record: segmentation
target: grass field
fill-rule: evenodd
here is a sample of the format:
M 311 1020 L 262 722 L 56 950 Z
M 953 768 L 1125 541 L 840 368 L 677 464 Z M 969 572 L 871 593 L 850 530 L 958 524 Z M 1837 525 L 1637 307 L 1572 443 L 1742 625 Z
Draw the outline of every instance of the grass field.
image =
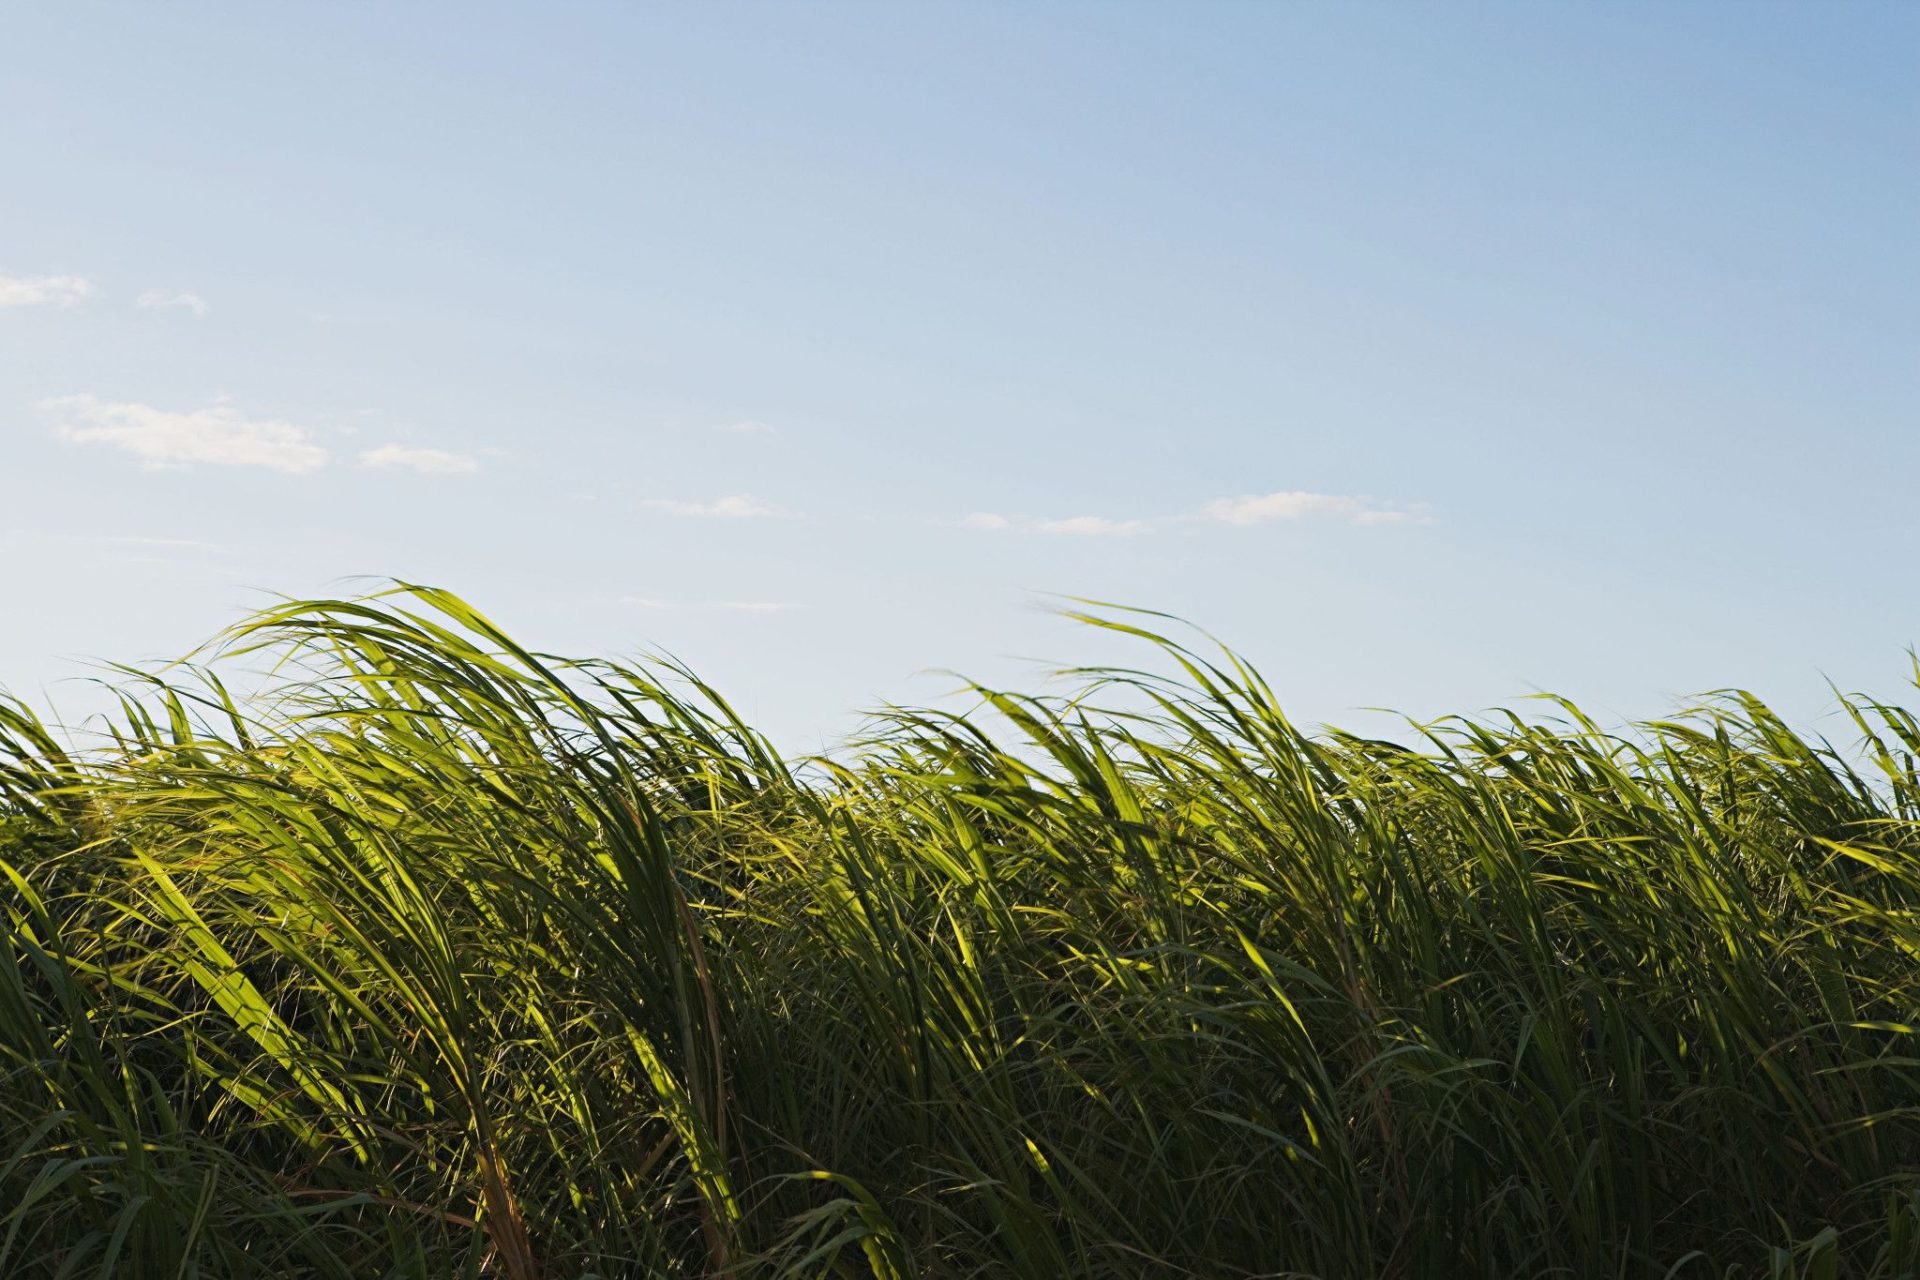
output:
M 0 1275 L 98 1277 L 1133 1277 L 1906 1276 L 1920 1274 L 1920 727 L 1908 712 L 1855 699 L 1843 750 L 1799 737 L 1755 699 L 1731 695 L 1618 736 L 1559 706 L 1552 721 L 1451 722 L 1389 742 L 1298 730 L 1230 652 L 1137 632 L 1146 673 L 1089 669 L 1052 698 L 980 690 L 974 714 L 895 713 L 833 760 L 787 761 L 685 671 L 555 659 L 524 650 L 452 596 L 411 587 L 374 600 L 291 603 L 239 626 L 206 665 L 129 678 L 112 742 L 75 749 L 12 703 L 0 715 Z M 275 678 L 238 706 L 218 674 L 271 664 Z M 1108 609 L 1088 623 L 1126 631 L 1172 623 Z

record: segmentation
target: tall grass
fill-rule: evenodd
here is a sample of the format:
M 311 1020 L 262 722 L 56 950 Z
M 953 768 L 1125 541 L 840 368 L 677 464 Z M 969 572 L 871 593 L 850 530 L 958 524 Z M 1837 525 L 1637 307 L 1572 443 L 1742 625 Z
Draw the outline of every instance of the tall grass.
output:
M 1134 634 L 1156 674 L 1088 669 L 1066 698 L 980 690 L 977 714 L 894 712 L 837 758 L 790 763 L 686 671 L 556 659 L 521 647 L 452 595 L 410 587 L 373 600 L 298 602 L 248 620 L 209 662 L 131 681 L 107 744 L 75 749 L 14 703 L 0 715 L 0 1276 L 1023 1277 L 1911 1276 L 1920 1272 L 1920 720 L 1892 706 L 1846 701 L 1859 750 L 1806 740 L 1745 694 L 1616 736 L 1564 705 L 1552 726 L 1515 718 L 1409 730 L 1410 745 L 1296 729 L 1257 675 L 1227 651 L 1184 647 L 1114 610 L 1084 621 Z M 270 663 L 275 675 L 260 697 L 229 698 L 218 672 Z

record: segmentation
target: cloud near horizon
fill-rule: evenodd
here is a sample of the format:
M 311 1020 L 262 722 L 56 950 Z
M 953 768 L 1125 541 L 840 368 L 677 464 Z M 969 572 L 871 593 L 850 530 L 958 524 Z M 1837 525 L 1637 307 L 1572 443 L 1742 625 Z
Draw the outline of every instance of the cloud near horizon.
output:
M 1032 531 L 1043 534 L 1075 536 L 1127 536 L 1148 531 L 1151 525 L 1142 520 L 1117 519 L 1088 515 L 1070 517 L 1040 520 L 1032 523 Z
M 133 456 L 145 467 L 156 469 L 183 467 L 195 464 L 258 467 L 292 474 L 309 472 L 327 465 L 328 451 L 314 443 L 309 429 L 284 421 L 248 419 L 223 403 L 189 411 L 171 411 L 140 403 L 105 401 L 88 393 L 44 399 L 38 407 L 61 418 L 55 427 L 60 438 L 74 443 L 110 445 Z
M 1238 526 L 1245 526 L 1313 518 L 1329 518 L 1357 525 L 1375 525 L 1423 522 L 1425 518 L 1419 511 L 1401 506 L 1377 504 L 1356 497 L 1301 491 L 1281 491 L 1262 495 L 1249 495 L 1215 499 L 1206 504 L 1202 512 L 1207 518 Z
M 1148 532 L 1152 526 L 1146 521 L 1117 519 L 1088 515 L 1059 518 L 1014 518 L 991 512 L 975 512 L 958 521 L 959 527 L 982 531 L 1011 531 L 1053 535 L 1078 536 L 1126 536 Z
M 668 499 L 645 499 L 639 503 L 644 508 L 661 511 L 677 516 L 694 518 L 733 519 L 784 517 L 790 513 L 745 494 L 735 494 L 721 497 L 708 502 L 688 501 Z
M 84 277 L 63 275 L 17 276 L 0 275 L 0 309 L 36 306 L 75 307 L 92 292 L 92 283 Z
M 172 293 L 160 290 L 149 290 L 139 295 L 135 302 L 136 307 L 143 309 L 182 309 L 190 311 L 197 317 L 204 317 L 207 313 L 207 305 L 198 295 L 188 292 Z
M 958 527 L 978 531 L 1080 536 L 1128 536 L 1152 532 L 1160 524 L 1210 520 L 1242 527 L 1307 519 L 1329 519 L 1362 526 L 1429 522 L 1424 505 L 1383 504 L 1352 496 L 1299 491 L 1282 491 L 1267 494 L 1217 498 L 1205 504 L 1197 514 L 1158 519 L 1120 519 L 1089 515 L 1055 518 L 1010 516 L 995 512 L 974 512 L 953 523 Z
M 473 456 L 430 448 L 411 447 L 390 443 L 363 452 L 357 457 L 361 468 L 378 469 L 406 469 L 422 474 L 445 475 L 474 473 L 478 468 L 479 462 Z

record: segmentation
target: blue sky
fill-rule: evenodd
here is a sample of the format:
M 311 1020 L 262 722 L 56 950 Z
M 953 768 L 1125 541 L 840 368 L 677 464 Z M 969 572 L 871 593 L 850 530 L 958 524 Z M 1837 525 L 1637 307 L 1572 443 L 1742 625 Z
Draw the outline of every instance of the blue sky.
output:
M 1243 648 L 1305 719 L 1360 724 L 1371 705 L 1427 716 L 1559 689 L 1610 715 L 1657 714 L 1696 690 L 1746 684 L 1818 726 L 1825 679 L 1895 693 L 1920 626 L 1912 563 L 1920 439 L 1920 10 L 1910 5 L 115 5 L 9 6 L 0 58 L 0 568 L 0 685 L 72 706 L 84 659 L 171 656 L 272 593 L 342 592 L 350 575 L 396 575 L 454 587 L 539 646 L 595 654 L 671 649 L 793 746 L 829 742 L 878 700 L 929 701 L 951 685 L 929 667 L 1022 680 L 1038 660 L 1125 657 L 1039 608 L 1044 591 L 1119 599 L 1185 615 Z

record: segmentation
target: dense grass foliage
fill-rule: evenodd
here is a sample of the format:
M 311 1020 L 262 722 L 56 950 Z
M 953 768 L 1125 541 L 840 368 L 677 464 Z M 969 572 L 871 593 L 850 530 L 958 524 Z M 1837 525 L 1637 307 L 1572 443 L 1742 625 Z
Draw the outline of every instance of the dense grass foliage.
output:
M 1754 699 L 1734 696 L 1616 737 L 1562 706 L 1551 727 L 1515 719 L 1408 731 L 1412 746 L 1295 729 L 1244 664 L 1135 630 L 1137 613 L 1086 619 L 1138 635 L 1147 662 L 1178 677 L 1085 670 L 1066 699 L 980 691 L 976 714 L 894 713 L 842 757 L 791 765 L 684 671 L 554 659 L 523 650 L 452 596 L 411 588 L 373 601 L 290 604 L 239 627 L 210 664 L 131 680 L 110 744 L 76 749 L 10 703 L 0 715 L 0 1275 L 155 1277 L 1055 1277 L 1908 1276 L 1920 1271 L 1920 769 L 1920 723 L 1903 710 L 1855 700 L 1846 751 L 1800 738 Z M 274 679 L 239 706 L 216 673 L 272 660 Z

